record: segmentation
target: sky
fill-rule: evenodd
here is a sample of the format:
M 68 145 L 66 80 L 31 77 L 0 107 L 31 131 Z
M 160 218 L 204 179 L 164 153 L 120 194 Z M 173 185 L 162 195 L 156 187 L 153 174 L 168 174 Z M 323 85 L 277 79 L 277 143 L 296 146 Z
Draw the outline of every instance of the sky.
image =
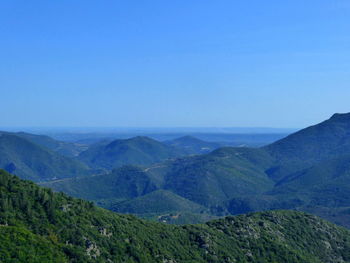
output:
M 130 0 L 97 1 L 87 0 L 33 1 L 1 0 L 0 5 L 0 127 L 197 127 L 266 127 L 299 128 L 314 124 L 330 117 L 334 112 L 350 112 L 350 0 L 264 0 L 237 1 L 233 0 Z

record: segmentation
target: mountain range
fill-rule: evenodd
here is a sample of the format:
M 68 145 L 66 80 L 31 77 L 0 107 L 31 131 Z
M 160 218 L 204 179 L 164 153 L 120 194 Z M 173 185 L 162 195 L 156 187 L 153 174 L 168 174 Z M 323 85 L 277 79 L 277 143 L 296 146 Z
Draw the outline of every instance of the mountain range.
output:
M 40 187 L 29 181 L 24 181 L 0 169 L 0 261 L 6 263 L 10 262 L 29 263 L 55 262 L 59 263 L 70 262 L 132 262 L 146 263 L 150 262 L 161 263 L 203 263 L 207 262 L 216 263 L 250 262 L 263 263 L 273 262 L 298 263 L 319 263 L 350 262 L 350 231 L 336 226 L 312 215 L 291 211 L 274 211 L 224 218 L 197 225 L 175 226 L 141 220 L 129 215 L 122 215 L 99 208 L 90 202 L 70 197 L 62 193 L 54 193 L 48 189 Z
M 204 207 L 199 214 L 193 209 L 195 215 L 208 214 L 214 216 L 218 216 L 273 209 L 293 209 L 311 212 L 343 225 L 350 226 L 350 199 L 347 194 L 350 187 L 350 114 L 335 114 L 330 119 L 292 134 L 276 142 L 261 148 L 227 147 L 218 149 L 206 154 L 168 159 L 162 162 L 145 167 L 130 169 L 121 168 L 109 173 L 91 177 L 64 180 L 56 182 L 50 182 L 45 185 L 60 191 L 97 202 L 107 208 L 117 211 L 128 212 L 127 207 L 131 208 L 130 212 L 147 217 L 156 214 L 163 216 L 167 206 L 161 196 L 157 200 L 154 196 L 150 199 L 154 203 L 163 203 L 162 207 L 152 206 L 154 210 L 147 210 L 143 209 L 145 201 L 151 192 L 163 190 L 176 195 L 170 203 L 174 203 L 177 196 Z M 130 182 L 134 190 L 136 181 L 141 179 L 134 176 L 135 169 L 140 169 L 137 174 L 142 173 L 142 179 L 148 184 L 137 184 L 139 195 L 131 196 L 122 194 L 116 187 L 120 182 L 124 185 L 130 185 L 125 181 Z M 178 209 L 172 206 L 175 214 L 182 211 L 180 204 Z M 105 192 L 102 197 L 97 197 L 95 193 Z M 123 180 L 119 181 L 119 174 L 123 174 Z M 109 190 L 105 191 L 107 185 Z
M 136 165 L 145 166 L 179 156 L 183 154 L 180 150 L 147 137 L 139 136 L 134 138 L 119 140 L 121 139 L 106 143 L 98 143 L 93 145 L 79 155 L 78 159 L 93 168 L 103 168 L 109 170 L 130 164 Z
M 25 179 L 29 179 L 38 182 L 54 180 L 59 180 L 63 178 L 71 178 L 99 173 L 130 164 L 141 166 L 146 166 L 176 157 L 190 155 L 196 153 L 200 153 L 202 150 L 195 151 L 186 149 L 189 147 L 200 149 L 201 145 L 206 144 L 206 142 L 198 140 L 194 138 L 183 143 L 182 146 L 175 147 L 171 146 L 171 142 L 163 143 L 147 137 L 138 136 L 129 139 L 105 140 L 90 145 L 68 142 L 59 141 L 45 135 L 38 135 L 22 132 L 10 133 L 12 132 L 0 132 L 0 167 Z M 213 146 L 218 144 L 212 143 L 207 143 Z

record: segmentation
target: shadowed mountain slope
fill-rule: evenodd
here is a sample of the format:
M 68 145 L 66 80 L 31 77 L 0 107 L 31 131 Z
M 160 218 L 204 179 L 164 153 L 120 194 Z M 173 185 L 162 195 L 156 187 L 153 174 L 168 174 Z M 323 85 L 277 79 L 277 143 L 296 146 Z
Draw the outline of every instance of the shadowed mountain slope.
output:
M 14 133 L 14 135 L 24 138 L 43 147 L 68 157 L 73 157 L 78 156 L 81 152 L 86 150 L 88 147 L 87 145 L 76 143 L 58 141 L 48 136 L 44 135 L 39 135 L 22 132 Z
M 80 162 L 58 154 L 28 140 L 10 133 L 0 133 L 0 167 L 25 179 L 29 179 L 35 181 L 42 181 L 51 180 L 55 178 L 63 178 L 88 175 L 90 173 L 88 167 Z
M 93 168 L 104 168 L 109 170 L 130 164 L 135 165 L 144 166 L 163 161 L 167 159 L 182 155 L 182 153 L 172 147 L 147 137 L 138 136 L 130 139 L 113 141 L 107 144 L 100 143 L 96 146 L 92 146 L 87 150 L 81 153 L 78 158 Z
M 78 184 L 71 180 L 48 184 L 50 188 L 95 201 L 107 208 L 115 207 L 122 201 L 129 203 L 133 213 L 138 214 L 137 207 L 143 210 L 144 202 L 142 196 L 156 190 L 165 190 L 206 208 L 211 215 L 219 216 L 272 209 L 296 209 L 306 211 L 311 211 L 334 222 L 350 227 L 350 199 L 348 195 L 350 188 L 350 114 L 335 114 L 328 120 L 295 133 L 281 140 L 262 148 L 235 148 L 231 147 L 221 148 L 207 154 L 184 157 L 164 161 L 147 167 L 140 171 L 152 187 L 134 196 L 117 196 L 112 192 L 117 192 L 119 185 L 125 185 L 128 189 L 128 182 L 133 182 L 134 174 L 134 170 L 126 169 L 117 171 L 124 176 L 120 180 L 110 175 L 79 179 Z M 162 208 L 166 208 L 165 199 L 161 201 L 161 195 L 154 195 L 152 201 L 160 203 Z M 162 210 L 151 204 L 154 213 Z M 94 193 L 103 193 L 102 197 Z M 134 197 L 141 197 L 133 202 Z M 127 212 L 126 205 L 122 210 Z
M 350 113 L 344 114 L 335 114 L 329 119 L 319 124 L 307 128 L 292 134 L 283 139 L 264 147 L 276 160 L 276 165 L 269 170 L 269 173 L 272 178 L 277 181 L 294 172 L 311 166 L 316 163 L 325 160 L 334 159 L 343 155 L 350 154 Z

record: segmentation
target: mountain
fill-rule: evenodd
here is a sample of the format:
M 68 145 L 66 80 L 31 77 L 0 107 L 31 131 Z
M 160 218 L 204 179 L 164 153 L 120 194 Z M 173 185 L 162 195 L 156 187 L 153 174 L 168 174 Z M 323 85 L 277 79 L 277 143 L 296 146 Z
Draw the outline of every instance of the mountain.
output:
M 225 218 L 198 225 L 174 226 L 144 221 L 128 215 L 121 215 L 96 207 L 90 202 L 69 197 L 61 193 L 53 193 L 50 189 L 40 188 L 31 182 L 21 180 L 0 170 L 0 261 L 5 263 L 12 262 L 55 262 L 59 263 L 70 262 L 137 262 L 142 263 L 187 262 L 210 263 L 228 262 L 270 262 L 317 263 L 350 262 L 350 231 L 334 225 L 311 215 L 293 211 L 272 211 Z
M 154 187 L 147 192 L 134 197 L 126 196 L 122 198 L 104 190 L 119 184 L 112 175 L 100 176 L 93 179 L 85 178 L 80 179 L 78 184 L 66 180 L 49 184 L 48 186 L 75 196 L 82 197 L 92 200 L 109 209 L 115 209 L 123 202 L 128 205 L 123 206 L 121 211 L 126 212 L 129 206 L 131 212 L 139 215 L 144 213 L 143 205 L 148 196 L 142 197 L 156 190 L 164 190 L 203 207 L 208 210 L 210 215 L 218 216 L 273 209 L 295 209 L 314 213 L 327 219 L 350 228 L 350 199 L 348 195 L 350 188 L 350 114 L 335 114 L 328 120 L 290 135 L 283 139 L 262 148 L 227 147 L 218 149 L 206 154 L 179 158 L 172 160 L 168 160 L 143 168 L 142 173 Z M 177 203 L 156 194 L 152 196 L 153 203 L 159 202 L 162 207 L 167 207 L 166 202 L 172 205 Z M 132 181 L 133 171 L 123 170 L 124 177 Z M 150 205 L 149 214 L 155 213 L 162 214 L 155 205 Z M 95 195 L 94 191 L 105 194 L 101 197 Z M 100 180 L 105 182 L 105 186 L 99 184 Z M 126 181 L 119 181 L 127 186 Z M 95 183 L 88 184 L 89 179 Z M 180 204 L 177 213 L 181 210 Z
M 205 206 L 213 208 L 219 206 L 224 200 L 238 196 L 266 191 L 272 188 L 273 183 L 263 171 L 270 166 L 271 159 L 265 152 L 258 149 L 240 148 L 228 148 L 221 148 L 205 155 L 196 156 L 179 159 L 169 163 L 166 168 L 152 167 L 147 171 L 151 174 L 155 174 L 159 169 L 163 170 L 164 183 L 162 187 L 190 200 Z
M 252 196 L 233 199 L 229 202 L 228 209 L 231 213 L 238 213 L 270 209 L 296 209 L 313 213 L 339 224 L 350 227 L 350 199 L 348 195 L 350 188 L 350 113 L 345 114 L 335 114 L 329 119 L 321 123 L 302 130 L 263 148 L 274 158 L 273 165 L 265 171 L 271 179 L 275 182 L 273 189 L 262 194 L 252 195 Z
M 48 182 L 42 185 L 64 192 L 76 197 L 84 198 L 96 202 L 106 208 L 115 210 L 122 200 L 131 206 L 124 206 L 122 212 L 132 212 L 138 214 L 144 214 L 144 210 L 136 211 L 136 208 L 142 208 L 139 202 L 143 203 L 151 196 L 154 203 L 159 202 L 159 206 L 164 207 L 179 205 L 174 211 L 183 211 L 179 202 L 173 198 L 164 198 L 159 193 L 139 198 L 133 202 L 133 198 L 140 197 L 160 189 L 173 193 L 171 197 L 177 196 L 187 199 L 187 203 L 194 203 L 198 206 L 202 206 L 213 215 L 226 215 L 227 211 L 223 205 L 226 200 L 245 195 L 261 193 L 273 189 L 273 181 L 268 178 L 264 171 L 271 166 L 271 157 L 264 151 L 259 149 L 239 148 L 222 148 L 205 155 L 198 155 L 170 160 L 141 169 L 136 167 L 128 166 L 113 170 L 109 174 Z M 147 213 L 164 213 L 156 204 L 149 206 Z M 133 211 L 127 211 L 126 207 L 133 207 Z
M 141 214 L 156 213 L 167 213 L 171 212 L 182 211 L 198 213 L 205 210 L 205 208 L 197 204 L 179 196 L 169 191 L 163 190 L 157 190 L 142 196 L 116 204 L 110 210 L 122 213 L 137 213 Z
M 173 147 L 180 149 L 188 154 L 200 154 L 207 153 L 221 147 L 223 145 L 222 144 L 214 142 L 208 142 L 204 141 L 192 136 L 184 136 L 173 140 L 167 141 L 164 142 L 164 143 Z
M 96 204 L 102 207 L 105 207 L 114 212 L 132 214 L 137 215 L 138 217 L 154 221 L 172 224 L 182 224 L 206 222 L 217 217 L 212 215 L 207 208 L 198 204 L 173 193 L 173 192 L 164 190 L 156 190 L 144 195 L 128 200 L 117 202 L 114 200 L 101 200 Z
M 107 144 L 101 143 L 92 146 L 87 150 L 83 152 L 79 155 L 78 159 L 94 168 L 103 168 L 108 170 L 130 164 L 135 165 L 145 166 L 149 165 L 182 155 L 182 153 L 172 147 L 147 137 L 138 136 L 130 139 L 122 140 L 115 140 Z
M 90 172 L 87 166 L 77 161 L 61 155 L 55 152 L 49 150 L 22 137 L 9 133 L 0 133 L 0 167 L 25 179 L 29 179 L 35 181 L 45 181 L 54 179 L 88 175 Z
M 299 131 L 288 136 L 287 137 L 269 145 L 263 148 L 267 151 L 276 159 L 276 164 L 268 172 L 271 178 L 277 181 L 294 172 L 302 169 L 310 167 L 315 164 L 324 160 L 334 159 L 346 154 L 350 154 L 350 113 L 344 114 L 335 114 L 329 119 L 321 123 Z
M 26 139 L 43 147 L 60 154 L 69 157 L 74 157 L 78 156 L 81 152 L 87 150 L 88 146 L 84 144 L 59 141 L 45 135 L 39 135 L 22 132 L 18 132 L 13 134 L 16 135 L 22 138 Z
M 51 181 L 41 184 L 47 187 L 53 188 L 57 191 L 61 191 L 80 198 L 97 201 L 100 200 L 108 200 L 121 201 L 137 197 L 148 193 L 157 189 L 156 185 L 148 174 L 143 169 L 133 166 L 124 166 L 106 174 L 72 178 L 68 178 L 64 180 Z

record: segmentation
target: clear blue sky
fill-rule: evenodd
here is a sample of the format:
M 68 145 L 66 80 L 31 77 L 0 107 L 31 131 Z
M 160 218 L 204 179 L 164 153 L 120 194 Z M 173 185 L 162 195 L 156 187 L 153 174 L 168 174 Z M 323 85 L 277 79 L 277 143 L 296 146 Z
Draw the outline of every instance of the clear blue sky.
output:
M 249 1 L 219 0 L 186 0 L 102 1 L 90 0 L 31 1 L 1 0 L 0 5 L 0 89 L 1 95 L 0 126 L 132 126 L 155 127 L 184 126 L 301 127 L 321 121 L 335 112 L 350 112 L 350 1 L 346 0 L 253 0 Z

